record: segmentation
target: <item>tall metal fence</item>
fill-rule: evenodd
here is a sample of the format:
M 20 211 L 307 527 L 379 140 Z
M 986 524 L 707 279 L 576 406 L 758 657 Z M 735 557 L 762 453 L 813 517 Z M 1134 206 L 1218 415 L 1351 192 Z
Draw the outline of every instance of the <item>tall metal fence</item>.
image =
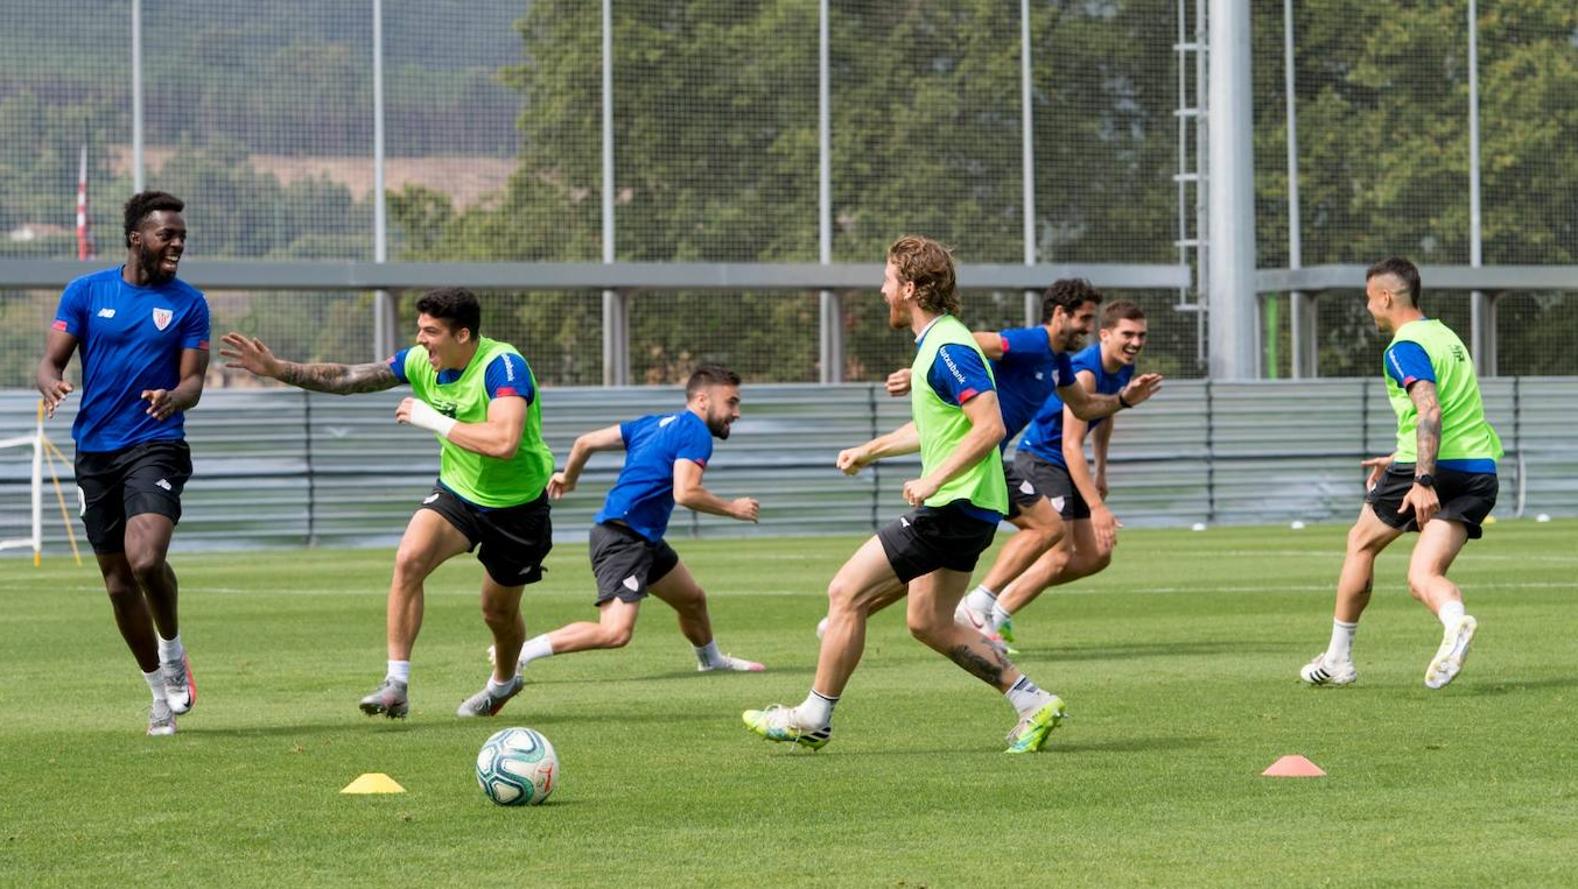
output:
M 169 189 L 188 200 L 190 276 L 211 291 L 217 327 L 254 330 L 290 357 L 367 361 L 406 336 L 414 293 L 431 281 L 473 282 L 488 292 L 490 330 L 527 348 L 549 385 L 674 381 L 702 357 L 735 364 L 754 382 L 872 381 L 893 358 L 875 294 L 883 246 L 904 230 L 934 234 L 957 249 L 971 323 L 1025 323 L 1025 292 L 1062 273 L 1088 274 L 1113 293 L 1141 298 L 1151 311 L 1153 363 L 1176 378 L 1204 374 L 1209 311 L 1201 272 L 1214 244 L 1206 214 L 1213 109 L 1208 102 L 1209 16 L 1245 16 L 1252 29 L 1253 253 L 1261 270 L 1253 325 L 1261 376 L 1368 375 L 1373 358 L 1356 265 L 1395 251 L 1426 264 L 1427 305 L 1472 339 L 1485 376 L 1578 373 L 1567 339 L 1578 327 L 1578 6 L 1520 0 L 1493 4 L 1114 0 L 1109 2 L 794 0 L 709 4 L 629 0 L 442 0 L 427 3 L 89 0 L 11 10 L 0 43 L 0 385 L 26 385 L 61 284 L 87 267 L 74 218 L 79 177 L 89 182 L 85 222 L 101 265 L 120 260 L 119 203 L 138 186 Z
M 1383 392 L 1373 380 L 1242 383 L 1180 382 L 1117 420 L 1111 450 L 1109 504 L 1129 527 L 1350 520 L 1362 499 L 1361 457 L 1389 453 L 1396 424 Z M 184 516 L 175 543 L 181 549 L 331 545 L 392 545 L 437 474 L 437 448 L 430 434 L 392 422 L 397 393 L 338 397 L 291 390 L 213 391 L 187 419 L 196 472 L 184 496 Z M 705 483 L 722 496 L 755 496 L 763 503 L 759 526 L 677 510 L 670 536 L 867 533 L 906 508 L 899 492 L 919 467 L 914 457 L 883 463 L 847 479 L 833 467 L 835 453 L 908 420 L 908 401 L 887 397 L 879 385 L 746 386 L 742 418 L 710 462 Z M 1487 411 L 1509 451 L 1500 466 L 1499 517 L 1578 515 L 1578 446 L 1571 437 L 1573 404 L 1578 404 L 1578 378 L 1501 378 L 1484 384 Z M 564 388 L 543 390 L 544 436 L 561 461 L 577 434 L 642 414 L 678 410 L 684 398 L 676 387 Z M 553 509 L 556 536 L 581 539 L 618 471 L 619 455 L 597 455 L 579 489 Z M 0 539 L 28 536 L 29 450 L 0 450 Z M 0 439 L 29 433 L 34 399 L 31 392 L 0 392 Z M 65 530 L 52 492 L 45 490 L 46 553 L 66 552 Z M 72 401 L 46 428 L 69 457 Z M 76 500 L 68 466 L 61 481 L 74 523 Z

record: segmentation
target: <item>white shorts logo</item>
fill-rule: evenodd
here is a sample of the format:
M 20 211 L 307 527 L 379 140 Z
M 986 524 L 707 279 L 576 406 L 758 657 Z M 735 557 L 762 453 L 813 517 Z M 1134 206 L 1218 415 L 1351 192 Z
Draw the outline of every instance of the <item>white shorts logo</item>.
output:
M 1027 495 L 1032 495 L 1036 493 L 1034 485 L 1028 480 L 1022 482 L 1019 488 L 1020 492 Z
M 79 485 L 76 489 L 79 503 L 79 516 L 85 516 L 86 508 L 85 490 Z
M 622 585 L 629 590 L 634 592 L 639 590 L 640 584 L 637 578 L 633 575 L 626 577 L 622 582 Z
M 152 319 L 157 329 L 161 331 L 165 330 L 171 322 L 173 317 L 173 312 L 171 309 L 159 308 L 152 309 Z
M 172 485 L 165 479 L 161 478 L 155 484 L 159 487 L 167 491 L 172 491 Z
M 1061 512 L 1064 508 L 1066 498 L 1062 496 L 1051 498 L 1051 502 L 1055 510 Z
M 423 505 L 429 505 L 439 499 L 440 494 L 436 492 L 421 500 Z

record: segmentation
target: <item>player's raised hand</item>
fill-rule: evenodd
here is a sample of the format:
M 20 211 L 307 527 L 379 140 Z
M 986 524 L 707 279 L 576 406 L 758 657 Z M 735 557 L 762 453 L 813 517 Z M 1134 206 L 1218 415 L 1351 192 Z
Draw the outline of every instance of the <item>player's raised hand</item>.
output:
M 901 396 L 909 393 L 911 388 L 911 379 L 912 371 L 908 368 L 903 368 L 888 375 L 885 381 L 885 388 L 890 396 Z
M 564 495 L 575 490 L 576 482 L 568 479 L 562 470 L 553 474 L 547 485 L 547 492 L 550 499 L 555 500 L 562 499 Z
M 150 403 L 145 413 L 161 421 L 166 419 L 179 410 L 173 394 L 173 390 L 162 389 L 142 390 L 140 398 Z
M 1135 406 L 1148 399 L 1160 389 L 1163 381 L 1162 375 L 1157 373 L 1146 373 L 1136 377 L 1127 385 L 1123 389 L 1120 394 L 1124 401 L 1131 406 Z
M 1370 470 L 1365 483 L 1366 490 L 1373 489 L 1379 481 L 1386 468 L 1393 461 L 1390 455 L 1385 457 L 1371 458 L 1362 461 L 1361 465 Z
M 53 418 L 56 409 L 65 399 L 68 394 L 73 391 L 73 386 L 63 378 L 52 382 L 46 386 L 39 387 L 47 418 Z
M 757 523 L 759 515 L 759 503 L 755 498 L 743 497 L 732 500 L 730 504 L 731 515 L 738 520 Z
M 866 465 L 870 462 L 863 447 L 843 449 L 837 456 L 835 464 L 840 471 L 849 476 L 854 476 Z
M 222 337 L 221 356 L 232 360 L 226 362 L 224 366 L 242 368 L 256 375 L 273 378 L 278 376 L 281 364 L 268 347 L 260 339 L 245 336 L 237 332 L 230 332 Z

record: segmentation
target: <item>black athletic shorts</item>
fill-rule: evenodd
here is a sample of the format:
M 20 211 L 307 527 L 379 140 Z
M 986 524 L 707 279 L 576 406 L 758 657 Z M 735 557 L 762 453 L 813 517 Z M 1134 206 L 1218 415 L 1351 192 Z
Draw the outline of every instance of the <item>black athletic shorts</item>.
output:
M 1009 500 L 1008 519 L 1014 518 L 1044 498 L 1031 481 L 1019 473 L 1012 460 L 1004 459 L 1003 464 L 1005 481 L 1007 485 Z
M 514 506 L 493 508 L 478 507 L 439 484 L 421 503 L 421 507 L 438 513 L 466 537 L 490 577 L 501 586 L 510 587 L 535 583 L 541 580 L 544 569 L 543 562 L 552 548 L 552 531 L 547 492 L 532 501 Z
M 1495 505 L 1499 489 L 1498 476 L 1493 473 L 1470 473 L 1438 468 L 1435 473 L 1436 483 L 1435 488 L 1440 504 L 1436 518 L 1463 523 L 1469 539 L 1477 539 L 1483 536 L 1482 523 Z M 1390 527 L 1405 531 L 1419 531 L 1412 508 L 1399 514 L 1404 498 L 1413 485 L 1415 467 L 1411 464 L 1393 464 L 1388 467 L 1366 498 L 1378 518 Z
M 177 524 L 182 514 L 180 496 L 192 473 L 190 450 L 182 439 L 139 443 L 117 451 L 96 453 L 78 452 L 75 457 L 75 474 L 81 514 L 89 541 L 95 554 L 114 554 L 124 552 L 124 533 L 128 517 L 146 513 L 164 515 Z
M 1091 515 L 1090 508 L 1072 481 L 1069 471 L 1065 465 L 1043 459 L 1026 451 L 1018 451 L 1014 457 L 1015 468 L 1021 475 L 1029 480 L 1041 495 L 1049 499 L 1055 509 L 1064 520 L 1088 519 Z
M 593 525 L 590 534 L 589 554 L 598 589 L 596 604 L 600 605 L 615 598 L 628 602 L 638 602 L 647 595 L 649 587 L 663 579 L 679 562 L 678 554 L 663 540 L 650 541 L 619 521 Z
M 973 571 L 981 553 L 991 545 L 997 526 L 996 522 L 985 521 L 962 510 L 957 501 L 941 507 L 921 507 L 882 527 L 877 534 L 891 566 L 900 580 L 905 583 L 941 568 L 964 572 Z

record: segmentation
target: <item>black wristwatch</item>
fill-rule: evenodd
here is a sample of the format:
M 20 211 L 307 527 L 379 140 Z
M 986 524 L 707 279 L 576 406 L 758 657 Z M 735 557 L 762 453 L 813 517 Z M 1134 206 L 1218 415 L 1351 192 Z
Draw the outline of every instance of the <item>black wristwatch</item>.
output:
M 1417 475 L 1414 479 L 1414 484 L 1426 488 L 1433 488 L 1437 482 L 1433 474 L 1425 474 Z
M 1117 401 L 1121 409 L 1129 409 L 1133 407 L 1133 405 L 1129 403 L 1124 399 L 1122 391 L 1119 391 L 1116 395 Z

